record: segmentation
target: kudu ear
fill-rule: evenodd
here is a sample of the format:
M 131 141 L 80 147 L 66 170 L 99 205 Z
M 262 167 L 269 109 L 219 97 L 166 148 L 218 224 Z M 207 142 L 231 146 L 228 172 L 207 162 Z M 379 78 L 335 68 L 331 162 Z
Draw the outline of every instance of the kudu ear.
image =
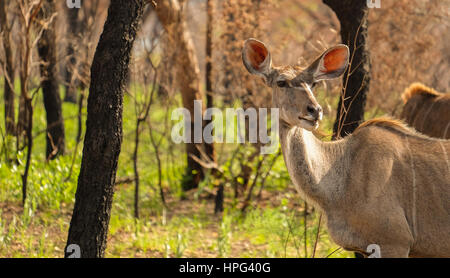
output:
M 307 71 L 312 74 L 314 82 L 327 79 L 331 79 L 336 78 L 343 74 L 349 62 L 349 49 L 345 44 L 340 44 L 326 50 L 319 58 L 308 67 Z
M 268 49 L 264 43 L 256 39 L 250 38 L 245 41 L 244 46 L 242 52 L 242 56 L 243 62 L 247 70 L 251 73 L 263 77 L 265 81 L 270 72 L 272 67 L 272 62 L 271 55 Z

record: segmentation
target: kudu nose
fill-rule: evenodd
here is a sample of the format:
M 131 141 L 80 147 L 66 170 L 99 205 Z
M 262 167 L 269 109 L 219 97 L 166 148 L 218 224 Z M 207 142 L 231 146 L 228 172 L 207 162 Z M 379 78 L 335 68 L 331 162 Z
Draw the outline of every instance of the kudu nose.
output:
M 322 112 L 322 107 L 320 106 L 316 106 L 308 105 L 307 107 L 307 111 L 310 115 L 311 116 L 318 120 L 322 119 L 321 118 Z

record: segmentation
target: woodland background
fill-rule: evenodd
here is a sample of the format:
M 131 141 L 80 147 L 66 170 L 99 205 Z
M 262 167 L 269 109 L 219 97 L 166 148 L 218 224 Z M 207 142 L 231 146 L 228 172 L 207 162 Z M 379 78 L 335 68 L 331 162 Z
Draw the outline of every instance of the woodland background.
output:
M 201 146 L 201 152 L 193 145 L 174 144 L 171 139 L 171 112 L 178 107 L 188 107 L 193 99 L 202 99 L 210 107 L 270 107 L 271 94 L 261 81 L 249 76 L 241 62 L 241 48 L 245 39 L 252 37 L 264 41 L 271 49 L 274 65 L 296 64 L 306 66 L 325 49 L 341 42 L 339 21 L 332 9 L 320 0 L 201 0 L 129 1 L 143 3 L 133 24 L 139 25 L 132 49 L 127 69 L 109 79 L 90 70 L 100 37 L 104 27 L 110 0 L 81 1 L 81 9 L 69 9 L 64 1 L 0 0 L 0 93 L 2 101 L 0 108 L 0 257 L 63 257 L 66 243 L 77 233 L 68 235 L 74 210 L 75 194 L 83 177 L 95 179 L 97 173 L 80 172 L 83 153 L 85 140 L 88 96 L 91 92 L 104 91 L 117 79 L 123 82 L 123 102 L 110 104 L 123 107 L 121 140 L 114 150 L 118 160 L 110 187 L 102 188 L 113 201 L 105 222 L 99 222 L 101 237 L 107 237 L 107 242 L 95 243 L 100 251 L 96 256 L 125 257 L 353 257 L 352 253 L 344 251 L 331 241 L 317 211 L 301 199 L 293 188 L 280 153 L 259 155 L 259 146 L 249 144 L 218 144 Z M 364 113 L 365 120 L 383 115 L 399 116 L 403 104 L 400 95 L 412 82 L 419 82 L 445 93 L 450 86 L 449 0 L 381 0 L 381 8 L 368 10 L 367 40 L 365 46 L 370 56 L 370 79 Z M 318 136 L 331 141 L 343 80 L 324 81 L 316 87 L 316 95 L 324 110 L 324 118 Z M 128 4 L 116 11 L 118 17 L 134 16 Z M 122 46 L 121 51 L 131 45 L 115 44 L 114 37 L 104 35 L 113 42 L 110 47 Z M 108 137 L 101 131 L 92 130 L 90 136 Z M 120 7 L 121 1 L 111 1 L 111 8 Z M 79 194 L 95 196 L 96 190 Z M 199 164 L 188 152 L 201 159 Z

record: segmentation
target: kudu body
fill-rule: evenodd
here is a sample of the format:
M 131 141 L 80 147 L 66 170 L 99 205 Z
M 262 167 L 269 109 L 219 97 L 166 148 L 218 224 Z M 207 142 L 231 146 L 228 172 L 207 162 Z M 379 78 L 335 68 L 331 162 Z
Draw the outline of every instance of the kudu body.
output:
M 450 94 L 440 93 L 419 83 L 413 83 L 410 87 L 406 89 L 402 96 L 404 103 L 403 112 L 402 110 L 401 118 L 405 120 L 407 124 L 422 133 L 432 137 L 450 139 Z
M 280 141 L 285 162 L 292 181 L 302 197 L 313 204 L 324 213 L 331 238 L 346 250 L 357 251 L 367 255 L 367 247 L 372 244 L 380 245 L 381 257 L 450 257 L 450 141 L 430 138 L 417 133 L 399 122 L 387 119 L 372 120 L 363 124 L 352 134 L 342 139 L 331 142 L 323 142 L 315 137 L 311 131 L 317 128 L 322 116 L 322 110 L 315 98 L 311 89 L 315 83 L 321 80 L 335 78 L 342 74 L 347 66 L 349 53 L 348 46 L 338 45 L 326 51 L 305 70 L 294 67 L 272 67 L 270 52 L 263 42 L 253 39 L 247 39 L 243 49 L 243 62 L 248 71 L 263 78 L 266 84 L 273 88 L 273 106 L 280 109 Z

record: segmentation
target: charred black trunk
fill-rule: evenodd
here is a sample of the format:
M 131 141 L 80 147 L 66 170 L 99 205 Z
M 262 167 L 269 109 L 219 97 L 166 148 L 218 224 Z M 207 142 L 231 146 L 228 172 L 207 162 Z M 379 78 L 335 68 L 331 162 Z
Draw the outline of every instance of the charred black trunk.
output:
M 46 112 L 47 125 L 46 148 L 46 155 L 47 159 L 53 159 L 58 155 L 64 153 L 65 143 L 65 137 L 64 124 L 62 112 L 61 101 L 59 90 L 59 85 L 57 81 L 56 68 L 56 45 L 55 22 L 54 19 L 47 29 L 43 30 L 42 35 L 38 42 L 38 52 L 40 59 L 41 88 L 43 92 L 44 104 Z M 55 11 L 55 5 L 53 0 L 46 0 L 41 11 L 41 17 L 46 19 L 50 18 Z
M 366 95 L 369 89 L 370 75 L 370 62 L 369 51 L 367 43 L 368 29 L 368 9 L 366 1 L 358 0 L 323 0 L 323 2 L 333 10 L 339 19 L 341 28 L 340 32 L 342 43 L 349 45 L 351 63 L 344 74 L 343 80 L 344 84 L 341 98 L 339 102 L 336 119 L 333 130 L 334 132 L 333 139 L 346 136 L 354 131 L 364 119 L 364 111 L 366 100 Z
M 14 135 L 15 131 L 15 118 L 14 95 L 14 77 L 13 57 L 13 53 L 11 45 L 11 27 L 8 21 L 7 12 L 7 5 L 6 1 L 1 1 L 0 6 L 0 32 L 2 32 L 3 46 L 5 53 L 5 63 L 4 92 L 5 118 L 5 126 L 6 134 Z
M 76 84 L 76 80 L 72 80 L 73 78 L 73 71 L 75 70 L 76 60 L 74 45 L 74 41 L 79 31 L 79 26 L 78 15 L 80 9 L 76 8 L 67 8 L 67 15 L 68 33 L 67 52 L 67 58 L 65 68 L 65 94 L 64 101 L 73 103 L 77 103 Z
M 206 82 L 206 103 L 207 109 L 213 107 L 213 103 L 212 74 L 212 39 L 213 29 L 214 11 L 213 0 L 207 0 L 207 20 L 206 43 L 206 55 L 207 59 L 206 64 L 205 78 Z M 212 143 L 205 143 L 205 151 L 209 158 L 213 161 L 215 161 L 215 157 L 214 144 Z M 205 126 L 209 124 L 213 120 L 206 120 Z
M 74 209 L 68 235 L 67 246 L 75 244 L 80 247 L 81 257 L 103 257 L 105 253 L 107 234 L 113 197 L 115 180 L 122 139 L 122 125 L 123 93 L 127 75 L 131 52 L 144 7 L 145 0 L 111 0 L 107 19 L 95 53 L 91 69 L 91 81 L 88 101 L 86 130 L 81 168 L 79 176 Z

